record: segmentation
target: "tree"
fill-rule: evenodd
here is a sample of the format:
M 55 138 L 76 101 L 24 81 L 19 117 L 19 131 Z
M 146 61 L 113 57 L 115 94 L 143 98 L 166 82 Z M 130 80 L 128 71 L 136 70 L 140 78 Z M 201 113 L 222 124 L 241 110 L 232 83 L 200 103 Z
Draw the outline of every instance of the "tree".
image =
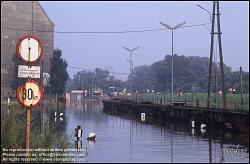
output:
M 207 92 L 208 86 L 208 78 L 209 62 L 209 58 L 205 57 L 191 56 L 187 57 L 183 56 L 179 56 L 175 54 L 173 57 L 174 67 L 173 73 L 174 75 L 174 91 L 186 91 L 197 90 L 197 89 L 201 92 Z M 162 91 L 171 90 L 171 77 L 172 71 L 171 67 L 172 55 L 166 55 L 164 59 L 156 62 L 149 66 L 141 66 L 135 67 L 136 76 L 133 79 L 133 90 L 142 90 L 146 88 Z M 232 72 L 231 67 L 224 65 L 224 69 L 225 87 L 230 88 L 239 86 L 240 76 L 239 72 Z M 221 89 L 220 76 L 220 70 L 219 66 L 215 63 L 213 63 L 212 74 L 212 86 L 211 88 L 212 92 L 215 92 L 215 88 L 217 87 L 217 92 Z M 245 94 L 248 88 L 249 76 L 249 72 L 243 72 L 243 88 Z M 215 84 L 215 72 L 217 76 L 217 86 Z M 127 82 L 127 86 L 129 86 L 130 78 Z
M 84 90 L 85 89 L 87 90 L 92 88 L 92 83 L 93 85 L 93 89 L 97 89 L 99 88 L 103 90 L 105 92 L 110 92 L 110 87 L 113 86 L 113 81 L 116 89 L 121 88 L 123 85 L 121 80 L 115 79 L 114 79 L 113 75 L 111 76 L 109 71 L 99 68 L 95 68 L 95 70 L 94 72 L 86 71 L 80 71 L 75 74 L 74 74 L 71 85 L 71 89 L 68 88 L 68 90 L 77 89 L 77 90 L 80 89 Z M 68 87 L 70 87 L 69 84 Z
M 53 58 L 52 56 L 50 63 L 51 61 L 50 78 L 49 82 L 50 84 L 50 90 L 53 96 L 54 95 L 61 95 L 64 93 L 65 89 L 66 82 L 69 76 L 67 71 L 67 67 L 68 65 L 65 59 L 62 58 L 62 54 L 61 50 L 57 48 L 57 49 L 53 51 Z
M 73 88 L 71 89 L 82 90 L 88 90 L 90 87 L 92 83 L 93 78 L 94 76 L 92 72 L 82 71 L 80 71 L 76 73 L 73 77 Z
M 66 87 L 65 92 L 71 92 L 72 89 L 73 91 L 74 87 L 74 83 L 73 79 L 72 79 L 69 77 L 66 82 L 65 89 Z
M 18 78 L 18 65 L 21 65 L 21 61 L 17 58 L 16 54 L 14 52 L 12 59 L 14 66 L 14 70 L 12 78 L 11 88 L 14 90 L 16 90 L 17 87 L 25 81 L 25 79 L 23 78 Z
M 135 67 L 134 70 L 136 77 L 135 75 L 132 79 L 130 78 L 127 83 L 127 88 L 129 88 L 130 84 L 130 80 L 132 80 L 132 87 L 133 91 L 146 91 L 148 89 L 155 89 L 156 83 L 155 79 L 156 79 L 154 72 L 154 70 L 148 65 L 140 65 L 142 66 Z M 131 76 L 132 75 L 128 76 L 131 77 Z

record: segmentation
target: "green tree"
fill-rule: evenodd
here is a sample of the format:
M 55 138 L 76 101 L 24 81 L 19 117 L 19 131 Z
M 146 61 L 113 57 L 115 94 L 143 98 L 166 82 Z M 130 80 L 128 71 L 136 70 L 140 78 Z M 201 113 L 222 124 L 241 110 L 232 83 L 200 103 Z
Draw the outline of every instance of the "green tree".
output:
M 14 66 L 14 70 L 12 78 L 11 87 L 13 90 L 17 90 L 16 89 L 18 86 L 19 85 L 23 83 L 25 79 L 23 78 L 18 78 L 18 65 L 21 65 L 21 61 L 17 58 L 16 54 L 14 52 L 12 59 Z
M 173 57 L 174 67 L 174 91 L 186 91 L 197 90 L 198 87 L 200 92 L 207 92 L 208 86 L 209 58 L 205 57 L 191 56 L 187 57 L 183 56 L 179 56 L 175 54 Z M 133 79 L 133 90 L 140 90 L 144 88 L 150 88 L 155 90 L 164 91 L 171 89 L 171 67 L 172 55 L 166 55 L 164 59 L 156 62 L 149 66 L 139 66 L 134 68 L 136 76 Z M 232 68 L 224 64 L 224 75 L 225 87 L 226 89 L 234 87 L 239 90 L 240 75 L 239 72 L 232 72 Z M 212 86 L 211 88 L 212 92 L 215 92 L 215 88 L 217 87 L 217 92 L 221 89 L 221 84 L 220 69 L 219 64 L 213 63 L 212 74 Z M 245 94 L 248 90 L 249 78 L 249 72 L 243 72 L 243 89 Z M 127 82 L 127 86 L 129 86 L 130 78 Z M 216 85 L 216 77 L 217 75 L 217 86 Z
M 69 76 L 67 71 L 67 67 L 68 65 L 65 59 L 62 58 L 62 54 L 61 50 L 57 48 L 58 49 L 55 49 L 53 53 L 53 57 L 51 59 L 50 79 L 49 81 L 50 85 L 50 90 L 53 96 L 54 94 L 54 97 L 57 93 L 57 95 L 61 95 L 64 93 L 65 89 L 66 82 Z
M 132 79 L 130 77 L 127 83 L 127 88 L 131 87 L 130 86 L 130 80 L 132 80 L 132 85 L 133 91 L 146 91 L 148 89 L 155 89 L 155 87 L 157 84 L 155 79 L 156 79 L 154 72 L 154 70 L 148 65 L 140 65 L 142 66 L 135 67 L 134 69 L 135 77 L 134 75 Z M 131 76 L 132 75 L 128 76 L 131 77 Z
M 72 80 L 70 85 L 70 80 L 68 83 L 68 89 L 69 91 L 73 89 L 85 89 L 87 90 L 91 88 L 93 83 L 93 89 L 97 89 L 99 88 L 103 90 L 105 92 L 109 92 L 110 90 L 111 92 L 110 87 L 113 86 L 113 81 L 116 89 L 115 88 L 116 92 L 118 88 L 122 88 L 123 85 L 121 80 L 115 79 L 114 78 L 111 72 L 111 75 L 110 72 L 106 70 L 104 70 L 100 68 L 96 68 L 94 72 L 86 71 L 80 71 L 75 74 Z

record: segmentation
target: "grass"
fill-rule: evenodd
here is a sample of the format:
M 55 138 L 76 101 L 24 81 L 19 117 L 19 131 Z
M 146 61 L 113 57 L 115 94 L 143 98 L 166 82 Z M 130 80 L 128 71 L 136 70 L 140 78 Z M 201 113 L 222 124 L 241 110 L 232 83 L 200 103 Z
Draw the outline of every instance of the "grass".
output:
M 174 102 L 185 102 L 189 105 L 197 106 L 196 105 L 198 99 L 199 106 L 207 106 L 207 93 L 184 93 L 180 94 L 174 94 L 173 99 Z M 167 104 L 171 102 L 171 93 L 165 93 L 165 94 L 161 92 L 162 93 L 134 93 L 133 98 L 133 100 L 138 101 L 147 101 L 152 102 L 158 104 L 160 104 L 162 99 L 162 104 L 164 104 L 164 100 L 165 100 L 165 104 Z M 241 99 L 240 94 L 228 94 L 226 95 L 227 101 L 227 107 L 231 109 L 234 109 L 236 104 L 240 109 L 241 107 Z M 211 105 L 221 108 L 223 107 L 222 102 L 222 95 L 216 94 L 211 94 Z M 243 104 L 242 109 L 249 110 L 249 94 L 243 94 Z M 120 98 L 129 99 L 131 98 L 128 96 L 124 96 Z
M 41 108 L 43 105 L 43 108 L 50 109 L 54 109 L 52 110 L 56 109 L 56 101 L 52 101 L 47 99 L 48 100 L 44 100 L 42 105 L 42 102 L 40 103 L 38 108 Z M 22 105 L 17 102 L 17 100 L 12 100 L 9 105 L 13 108 L 23 109 Z M 4 107 L 8 107 L 8 105 L 7 100 L 3 99 L 1 101 L 1 108 Z M 65 107 L 65 103 L 63 102 L 58 101 L 58 108 L 62 108 Z
M 4 148 L 8 149 L 25 148 L 25 136 L 26 116 L 26 112 L 24 108 L 16 101 L 12 101 L 8 107 L 7 101 L 1 101 L 1 151 Z M 31 111 L 31 120 L 30 143 L 30 149 L 45 148 L 69 148 L 71 143 L 70 142 L 69 136 L 63 133 L 57 131 L 57 125 L 49 125 L 49 132 L 47 133 L 41 134 L 39 125 L 35 123 L 40 121 L 41 106 L 37 109 Z M 46 102 L 45 103 L 44 107 L 51 106 L 53 105 L 53 108 L 47 108 L 51 109 L 55 108 L 55 104 Z M 61 102 L 60 105 L 64 105 Z

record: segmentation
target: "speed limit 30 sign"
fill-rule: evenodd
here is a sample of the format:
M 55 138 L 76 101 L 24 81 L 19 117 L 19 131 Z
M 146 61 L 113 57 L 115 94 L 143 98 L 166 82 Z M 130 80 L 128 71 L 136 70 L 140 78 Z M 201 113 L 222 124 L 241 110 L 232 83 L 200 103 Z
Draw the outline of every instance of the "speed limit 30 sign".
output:
M 37 108 L 40 101 L 42 100 L 43 96 L 43 91 L 42 87 L 39 87 L 39 83 L 35 80 L 27 80 L 26 82 L 18 86 L 17 91 L 16 89 L 16 94 L 18 102 L 22 105 L 27 108 Z

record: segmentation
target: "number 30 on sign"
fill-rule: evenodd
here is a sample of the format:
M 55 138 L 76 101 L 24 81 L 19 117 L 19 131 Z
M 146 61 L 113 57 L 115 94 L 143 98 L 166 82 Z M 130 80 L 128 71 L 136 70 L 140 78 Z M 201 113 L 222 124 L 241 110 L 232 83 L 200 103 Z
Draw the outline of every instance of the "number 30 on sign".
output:
M 37 81 L 33 80 L 27 80 L 26 82 L 19 86 L 18 87 L 16 91 L 16 94 L 18 102 L 26 108 L 37 108 L 39 103 L 42 99 L 43 95 L 43 91 L 42 87 L 39 87 L 39 83 Z

